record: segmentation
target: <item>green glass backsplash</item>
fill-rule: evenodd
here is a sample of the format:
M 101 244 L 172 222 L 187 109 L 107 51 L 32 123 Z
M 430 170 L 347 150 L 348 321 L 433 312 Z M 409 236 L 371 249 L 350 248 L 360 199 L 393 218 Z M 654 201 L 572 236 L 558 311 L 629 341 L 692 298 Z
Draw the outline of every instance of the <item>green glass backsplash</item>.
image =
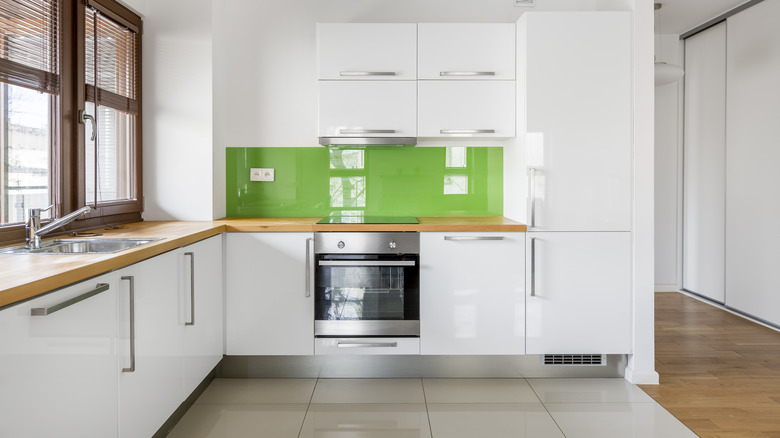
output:
M 498 216 L 503 215 L 503 149 L 498 147 L 383 147 L 363 149 L 291 148 L 227 148 L 227 216 L 232 217 L 314 217 L 334 215 L 399 216 Z M 253 182 L 249 180 L 250 168 L 275 168 L 275 182 Z

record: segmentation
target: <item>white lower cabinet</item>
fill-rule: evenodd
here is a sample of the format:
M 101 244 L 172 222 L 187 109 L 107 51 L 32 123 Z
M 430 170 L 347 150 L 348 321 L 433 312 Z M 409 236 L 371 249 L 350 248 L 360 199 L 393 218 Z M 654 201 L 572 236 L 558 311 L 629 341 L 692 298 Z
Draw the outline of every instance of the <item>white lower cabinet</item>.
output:
M 145 261 L 121 271 L 120 322 L 120 337 L 121 341 L 120 360 L 123 371 L 120 376 L 119 394 L 120 398 L 120 438 L 151 437 L 183 400 L 182 374 L 183 340 L 184 328 L 182 302 L 178 279 L 179 265 L 178 252 L 172 251 Z M 130 333 L 131 325 L 134 329 L 134 337 Z
M 227 235 L 226 260 L 226 351 L 230 355 L 314 355 L 314 312 L 312 254 L 313 233 L 294 233 L 270 232 L 266 233 L 232 233 Z
M 519 232 L 440 233 L 436 232 L 423 232 L 421 236 L 420 311 L 420 354 L 441 355 L 488 355 L 523 354 L 525 350 L 525 233 Z
M 528 291 L 526 302 L 527 325 L 526 334 L 526 354 L 623 354 L 631 352 L 631 315 L 630 311 L 631 293 L 631 241 L 629 232 L 527 232 L 526 287 Z
M 0 311 L 0 436 L 37 438 L 62 437 L 104 438 L 117 436 L 117 381 L 118 367 L 116 351 L 117 309 L 117 276 L 113 273 L 93 278 Z M 32 309 L 48 309 L 53 314 L 32 316 Z M 65 304 L 80 298 L 86 298 L 69 305 Z
M 188 397 L 222 358 L 224 351 L 223 296 L 223 236 L 218 236 L 187 246 L 179 251 L 179 257 L 183 258 L 184 265 L 180 272 L 185 274 L 181 282 L 184 286 L 185 301 L 189 306 L 184 306 L 186 311 L 183 344 L 183 360 L 184 398 Z

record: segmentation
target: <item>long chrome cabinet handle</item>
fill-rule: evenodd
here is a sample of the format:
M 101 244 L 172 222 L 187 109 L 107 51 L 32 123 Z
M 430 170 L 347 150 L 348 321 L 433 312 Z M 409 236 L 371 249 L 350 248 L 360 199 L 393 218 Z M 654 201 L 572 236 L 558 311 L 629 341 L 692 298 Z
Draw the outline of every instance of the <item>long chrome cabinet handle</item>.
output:
M 94 289 L 85 293 L 52 306 L 44 308 L 31 308 L 31 316 L 46 316 L 75 304 L 103 292 L 109 290 L 109 284 L 105 283 L 98 283 Z
M 396 72 L 392 71 L 340 71 L 339 75 L 343 77 L 348 76 L 346 77 L 353 76 L 396 76 Z
M 313 242 L 313 238 L 306 238 L 305 265 L 305 297 L 311 297 L 311 285 L 312 281 L 311 277 L 312 265 L 311 250 L 311 246 Z
M 530 203 L 529 222 L 528 227 L 535 227 L 535 209 L 536 187 L 536 168 L 528 168 L 529 184 L 529 195 Z
M 190 298 L 191 300 L 190 305 L 191 309 L 190 322 L 186 322 L 185 325 L 191 326 L 195 324 L 195 256 L 194 252 L 185 252 L 184 255 L 186 256 L 190 256 Z
M 530 238 L 530 296 L 536 296 L 536 249 L 536 238 Z
M 364 343 L 354 342 L 338 342 L 337 345 L 338 348 L 393 348 L 397 347 L 397 342 L 378 343 L 376 342 L 369 343 L 369 342 Z
M 495 133 L 495 129 L 441 129 L 440 132 L 442 134 L 491 134 Z
M 497 72 L 491 71 L 440 71 L 440 76 L 495 76 Z
M 451 241 L 498 241 L 503 240 L 506 238 L 503 236 L 444 236 L 444 240 Z
M 371 134 L 392 134 L 397 132 L 393 129 L 340 129 L 338 133 L 345 135 L 350 135 Z
M 335 261 L 325 260 L 319 260 L 319 266 L 352 266 L 356 267 L 367 266 L 387 266 L 391 267 L 396 266 L 415 266 L 416 264 L 415 260 L 395 261 L 375 261 L 357 260 L 353 261 L 347 260 L 339 260 Z
M 129 293 L 129 317 L 130 339 L 130 368 L 122 368 L 122 372 L 135 372 L 136 367 L 135 363 L 136 359 L 135 354 L 135 310 L 134 287 L 134 276 L 122 276 L 120 280 L 128 280 L 130 288 Z

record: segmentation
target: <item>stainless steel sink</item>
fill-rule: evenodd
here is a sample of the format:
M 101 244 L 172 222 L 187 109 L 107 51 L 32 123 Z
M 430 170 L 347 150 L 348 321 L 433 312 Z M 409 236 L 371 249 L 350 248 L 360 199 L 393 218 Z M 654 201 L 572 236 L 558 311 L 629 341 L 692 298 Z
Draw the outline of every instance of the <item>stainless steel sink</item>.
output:
M 0 249 L 0 254 L 102 254 L 113 253 L 134 248 L 141 245 L 162 239 L 158 238 L 100 238 L 98 239 L 59 239 L 43 242 L 41 247 L 36 249 L 27 248 L 23 245 L 2 249 Z

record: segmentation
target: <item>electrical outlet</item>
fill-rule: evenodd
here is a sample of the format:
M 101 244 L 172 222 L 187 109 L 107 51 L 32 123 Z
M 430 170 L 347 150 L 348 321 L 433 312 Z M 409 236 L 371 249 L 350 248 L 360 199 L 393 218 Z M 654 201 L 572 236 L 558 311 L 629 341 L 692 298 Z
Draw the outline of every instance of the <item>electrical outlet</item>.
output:
M 273 168 L 250 168 L 250 181 L 274 181 L 275 173 Z

